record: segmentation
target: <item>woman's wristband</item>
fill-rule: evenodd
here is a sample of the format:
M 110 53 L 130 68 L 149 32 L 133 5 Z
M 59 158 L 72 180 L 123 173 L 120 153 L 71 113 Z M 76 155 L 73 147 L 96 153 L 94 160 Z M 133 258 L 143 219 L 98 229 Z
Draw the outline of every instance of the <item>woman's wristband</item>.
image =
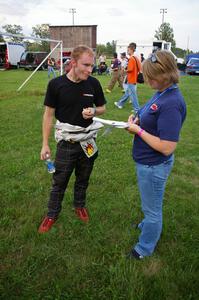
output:
M 145 130 L 141 128 L 140 128 L 137 134 L 141 137 L 141 136 Z

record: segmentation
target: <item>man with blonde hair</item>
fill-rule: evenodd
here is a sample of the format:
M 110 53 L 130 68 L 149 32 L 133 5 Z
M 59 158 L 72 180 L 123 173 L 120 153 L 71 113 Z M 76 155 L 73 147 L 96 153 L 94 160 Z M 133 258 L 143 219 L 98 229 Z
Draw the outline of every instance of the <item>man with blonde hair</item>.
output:
M 39 228 L 39 233 L 43 233 L 49 231 L 55 222 L 61 210 L 61 205 L 70 177 L 74 170 L 76 177 L 74 187 L 74 205 L 76 214 L 83 222 L 88 222 L 89 218 L 88 212 L 85 206 L 86 202 L 86 192 L 93 167 L 94 162 L 98 155 L 97 147 L 95 143 L 96 133 L 98 129 L 92 119 L 96 115 L 102 115 L 105 111 L 105 100 L 101 85 L 97 79 L 91 76 L 92 70 L 94 63 L 94 53 L 88 46 L 78 46 L 73 51 L 71 57 L 71 68 L 69 72 L 50 81 L 47 90 L 44 103 L 45 109 L 43 120 L 43 143 L 41 151 L 41 160 L 44 160 L 51 155 L 49 144 L 49 138 L 53 122 L 53 117 L 57 118 L 55 135 L 57 143 L 57 148 L 55 160 L 55 172 L 53 175 L 52 187 L 48 204 L 48 211 L 47 215 L 43 220 Z

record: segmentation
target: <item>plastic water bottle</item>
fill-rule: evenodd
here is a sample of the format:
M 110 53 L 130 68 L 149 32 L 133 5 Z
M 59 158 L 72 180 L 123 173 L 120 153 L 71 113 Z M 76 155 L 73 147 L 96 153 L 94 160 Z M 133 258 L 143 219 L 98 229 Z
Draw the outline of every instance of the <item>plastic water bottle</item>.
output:
M 47 169 L 49 173 L 54 173 L 55 171 L 55 167 L 53 162 L 50 158 L 48 154 L 46 154 L 46 158 L 45 162 L 47 166 Z

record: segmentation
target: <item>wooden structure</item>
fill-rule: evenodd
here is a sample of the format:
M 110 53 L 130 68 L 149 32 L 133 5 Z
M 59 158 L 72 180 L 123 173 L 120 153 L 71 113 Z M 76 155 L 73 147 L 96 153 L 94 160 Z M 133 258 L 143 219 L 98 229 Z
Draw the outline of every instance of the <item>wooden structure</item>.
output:
M 97 39 L 97 25 L 72 25 L 70 26 L 49 26 L 50 32 L 50 38 L 56 40 L 62 40 L 63 42 L 63 52 L 70 52 L 74 49 L 73 48 L 81 44 L 86 45 L 93 49 L 95 51 L 96 51 Z M 59 49 L 57 49 L 57 50 L 54 54 L 56 60 L 59 56 Z M 55 45 L 53 41 L 50 44 L 50 48 L 53 49 Z

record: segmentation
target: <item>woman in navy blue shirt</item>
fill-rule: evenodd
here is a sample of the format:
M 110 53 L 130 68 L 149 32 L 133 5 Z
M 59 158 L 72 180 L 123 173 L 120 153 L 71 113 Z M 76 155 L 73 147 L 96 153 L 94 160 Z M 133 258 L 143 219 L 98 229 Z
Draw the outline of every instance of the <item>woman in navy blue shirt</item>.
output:
M 140 259 L 145 256 L 149 256 L 153 253 L 162 232 L 162 205 L 166 182 L 172 168 L 174 160 L 174 152 L 176 148 L 181 128 L 186 116 L 186 105 L 177 85 L 179 79 L 179 75 L 174 56 L 169 51 L 157 51 L 144 61 L 142 68 L 145 81 L 154 89 L 157 91 L 151 99 L 139 110 L 138 115 L 134 117 L 130 116 L 128 121 L 130 126 L 127 130 L 135 135 L 133 147 L 133 158 L 136 164 L 137 178 L 141 199 L 142 209 L 144 216 L 143 220 L 139 223 L 138 227 L 141 231 L 138 241 L 128 256 Z

